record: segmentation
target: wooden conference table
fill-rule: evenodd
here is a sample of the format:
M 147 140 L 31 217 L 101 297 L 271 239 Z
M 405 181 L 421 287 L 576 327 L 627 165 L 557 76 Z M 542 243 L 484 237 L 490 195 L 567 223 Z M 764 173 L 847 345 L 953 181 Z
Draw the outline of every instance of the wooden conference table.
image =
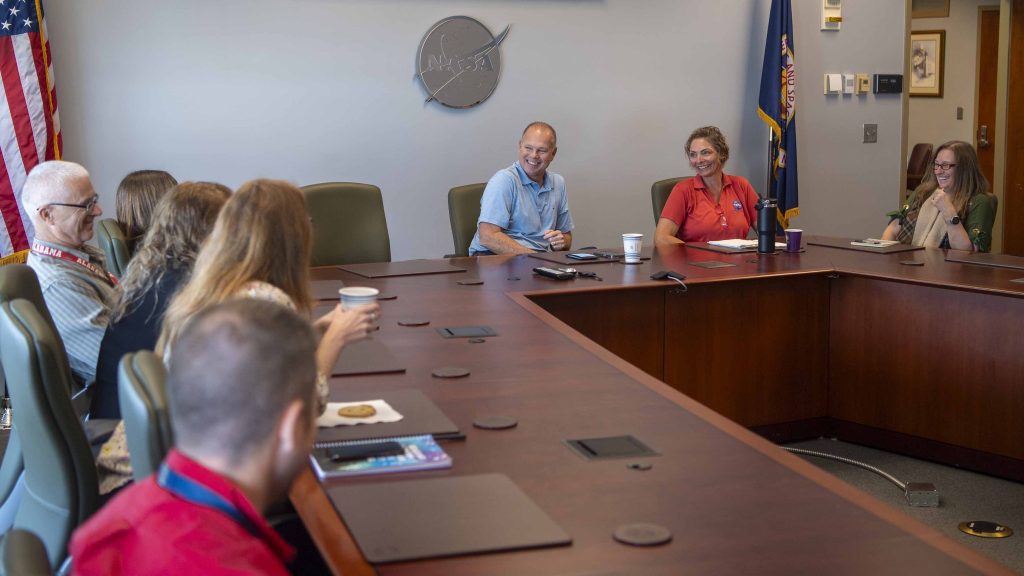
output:
M 605 263 L 576 266 L 603 277 L 561 282 L 532 275 L 532 267 L 549 264 L 528 256 L 447 259 L 466 272 L 369 279 L 334 268 L 316 269 L 315 278 L 376 287 L 398 299 L 382 302 L 381 330 L 375 334 L 405 366 L 406 373 L 332 379 L 332 394 L 418 388 L 467 434 L 466 441 L 443 444 L 455 463 L 450 470 L 329 481 L 364 483 L 499 472 L 506 475 L 574 539 L 572 546 L 376 565 L 367 564 L 317 479 L 307 470 L 292 487 L 291 500 L 336 574 L 571 574 L 578 575 L 720 573 L 939 574 L 1008 573 L 1004 568 L 764 440 L 788 440 L 825 434 L 970 467 L 1019 480 L 1024 479 L 1024 385 L 1024 293 L 1024 271 L 945 262 L 946 251 L 932 249 L 888 255 L 812 246 L 801 254 L 721 254 L 685 247 L 644 251 L 653 258 L 636 265 Z M 568 450 L 565 439 L 631 434 L 658 452 L 658 457 L 628 460 L 587 461 Z M 673 532 L 673 541 L 659 547 L 635 548 L 613 541 L 615 527 L 638 522 L 660 524 Z M 485 324 L 499 334 L 481 343 L 441 338 L 433 328 Z M 519 426 L 507 431 L 476 430 L 471 424 L 476 417 L 495 415 L 515 416 Z M 667 268 L 688 275 L 685 293 L 674 282 L 649 280 L 649 274 Z M 432 370 L 446 365 L 468 368 L 470 376 L 449 381 L 432 377 Z M 712 259 L 735 265 L 708 270 L 692 264 Z M 429 327 L 401 327 L 402 319 L 430 320 Z M 641 460 L 654 466 L 645 472 L 629 469 L 625 464 Z M 458 284 L 469 277 L 485 281 L 478 285 Z

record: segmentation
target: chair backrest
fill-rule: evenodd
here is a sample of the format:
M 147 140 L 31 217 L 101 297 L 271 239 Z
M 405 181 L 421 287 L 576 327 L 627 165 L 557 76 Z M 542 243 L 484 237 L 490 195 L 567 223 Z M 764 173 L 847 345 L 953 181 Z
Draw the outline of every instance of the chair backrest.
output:
M 99 499 L 96 465 L 84 430 L 73 408 L 70 393 L 72 377 L 62 342 L 34 306 L 25 299 L 0 304 L 0 351 L 12 401 L 18 411 L 13 424 L 23 444 L 25 490 L 15 518 L 15 527 L 33 531 L 44 542 L 51 565 L 59 565 L 66 555 L 68 541 L 73 530 L 97 509 Z
M 313 246 L 311 264 L 317 266 L 375 262 L 387 262 L 391 260 L 390 243 L 381 191 L 377 186 L 356 183 L 332 182 L 311 185 L 303 187 L 313 224 Z
M 678 182 L 692 177 L 688 176 L 686 177 L 678 177 L 661 180 L 652 184 L 651 191 L 652 206 L 653 210 L 655 224 L 657 225 L 662 211 L 671 191 Z
M 121 413 L 124 421 L 128 447 L 135 480 L 140 480 L 155 472 L 173 444 L 173 436 L 170 424 L 165 387 L 166 372 L 162 360 L 153 351 L 144 350 L 125 355 L 119 364 L 118 373 L 118 390 Z
M 455 187 L 449 190 L 448 197 L 448 205 L 451 228 L 456 256 L 467 256 L 469 248 L 476 233 L 480 210 L 480 201 L 487 183 L 479 183 Z
M 14 529 L 6 533 L 0 543 L 0 573 L 4 576 L 42 576 L 54 574 L 44 545 L 40 538 L 28 530 Z
M 0 465 L 0 532 L 7 531 L 13 523 L 23 490 L 23 480 L 24 464 L 18 430 L 14 427 L 10 432 L 9 440 Z M 10 264 L 0 267 L 0 303 L 10 302 L 18 298 L 27 300 L 37 307 L 44 319 L 56 334 L 56 328 L 45 304 L 37 277 L 33 269 L 24 264 Z M 5 379 L 0 373 L 0 381 Z M 0 365 L 2 365 L 2 356 L 0 356 Z
M 908 161 L 906 177 L 906 190 L 913 190 L 917 188 L 930 168 L 929 165 L 932 159 L 933 149 L 933 145 L 926 143 L 919 143 L 914 145 Z
M 113 219 L 102 219 L 97 222 L 96 229 L 97 243 L 105 255 L 107 271 L 120 279 L 127 267 L 131 256 L 131 249 L 130 242 L 118 222 Z

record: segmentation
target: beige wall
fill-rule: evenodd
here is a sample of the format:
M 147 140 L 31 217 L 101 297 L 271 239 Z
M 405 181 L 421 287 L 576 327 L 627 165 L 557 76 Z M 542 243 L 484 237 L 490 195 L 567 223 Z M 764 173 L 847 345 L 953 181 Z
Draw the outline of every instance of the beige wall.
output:
M 999 6 L 999 0 L 950 0 L 950 14 L 948 18 L 911 19 L 911 30 L 946 30 L 944 94 L 942 98 L 910 97 L 907 152 L 918 142 L 937 144 L 954 139 L 975 143 L 974 127 L 976 90 L 978 6 Z M 963 120 L 956 120 L 956 107 L 963 107 Z

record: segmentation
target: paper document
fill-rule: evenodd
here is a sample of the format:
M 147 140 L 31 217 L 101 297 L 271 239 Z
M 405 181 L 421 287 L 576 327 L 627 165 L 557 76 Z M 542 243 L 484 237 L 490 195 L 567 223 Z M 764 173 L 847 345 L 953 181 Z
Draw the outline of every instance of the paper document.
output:
M 737 249 L 748 248 L 758 248 L 758 240 L 754 239 L 750 240 L 744 239 L 728 239 L 726 240 L 715 240 L 706 242 L 710 245 L 718 246 Z M 787 245 L 783 242 L 776 242 L 775 245 L 777 249 L 784 249 Z
M 886 240 L 871 238 L 867 238 L 867 239 L 851 241 L 851 245 L 855 246 L 859 246 L 879 248 L 883 248 L 900 243 L 894 240 Z

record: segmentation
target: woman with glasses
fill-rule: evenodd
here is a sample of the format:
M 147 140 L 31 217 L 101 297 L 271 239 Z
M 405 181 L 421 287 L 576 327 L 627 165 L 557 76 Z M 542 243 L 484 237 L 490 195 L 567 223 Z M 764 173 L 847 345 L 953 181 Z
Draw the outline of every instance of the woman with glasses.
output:
M 888 214 L 891 219 L 882 236 L 886 240 L 897 240 L 917 246 L 948 248 L 988 252 L 991 247 L 991 233 L 997 208 L 997 198 L 988 191 L 988 183 L 981 172 L 976 152 L 970 144 L 962 141 L 949 141 L 937 147 L 931 170 L 899 211 Z
M 656 229 L 655 240 L 657 244 L 681 244 L 685 242 L 704 242 L 712 240 L 737 239 L 746 238 L 750 229 L 756 225 L 756 206 L 759 196 L 744 177 L 726 175 L 723 171 L 723 167 L 729 156 L 729 148 L 724 136 L 717 127 L 709 126 L 694 130 L 685 144 L 690 164 L 697 176 L 681 181 L 673 188 L 662 212 Z

